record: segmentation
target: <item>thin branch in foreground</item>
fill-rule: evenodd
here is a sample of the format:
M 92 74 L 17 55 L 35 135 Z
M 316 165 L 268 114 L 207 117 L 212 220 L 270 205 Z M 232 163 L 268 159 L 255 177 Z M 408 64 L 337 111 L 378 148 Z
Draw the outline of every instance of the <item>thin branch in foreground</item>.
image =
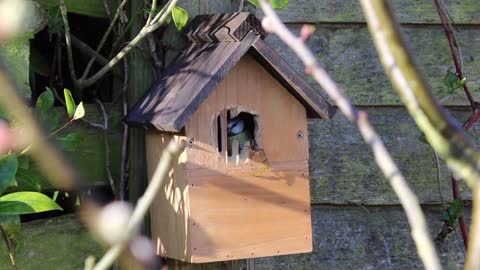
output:
M 376 162 L 389 182 L 398 197 L 407 216 L 411 227 L 413 240 L 414 240 L 420 257 L 424 264 L 426 269 L 441 269 L 440 263 L 435 248 L 431 239 L 427 224 L 421 208 L 417 198 L 391 157 L 380 138 L 368 121 L 366 112 L 358 112 L 348 99 L 344 92 L 318 64 L 313 54 L 304 43 L 305 37 L 298 38 L 292 34 L 280 20 L 269 4 L 265 0 L 261 0 L 261 6 L 266 16 L 262 22 L 265 30 L 277 34 L 299 57 L 306 67 L 307 71 L 329 95 L 348 119 L 358 127 L 362 136 L 366 142 L 371 148 L 375 157 Z
M 476 220 L 475 226 L 472 226 L 470 244 L 467 255 L 466 269 L 480 269 L 480 224 L 480 202 L 474 200 L 480 198 L 480 154 L 473 143 L 468 137 L 457 121 L 443 108 L 439 104 L 433 95 L 429 85 L 423 77 L 410 52 L 406 49 L 407 45 L 400 31 L 400 27 L 388 2 L 381 0 L 361 0 L 361 5 L 382 64 L 392 84 L 415 121 L 426 137 L 430 144 L 456 173 L 462 177 L 471 188 L 474 195 L 473 220 Z
M 127 246 L 130 240 L 134 238 L 138 232 L 144 217 L 147 213 L 157 194 L 160 190 L 164 181 L 166 179 L 174 161 L 180 153 L 184 150 L 185 142 L 181 140 L 180 144 L 172 140 L 168 145 L 164 151 L 148 186 L 143 196 L 138 199 L 137 204 L 130 218 L 127 226 L 124 231 L 125 236 L 122 240 L 111 247 L 95 266 L 92 270 L 105 270 L 109 268 L 120 255 Z

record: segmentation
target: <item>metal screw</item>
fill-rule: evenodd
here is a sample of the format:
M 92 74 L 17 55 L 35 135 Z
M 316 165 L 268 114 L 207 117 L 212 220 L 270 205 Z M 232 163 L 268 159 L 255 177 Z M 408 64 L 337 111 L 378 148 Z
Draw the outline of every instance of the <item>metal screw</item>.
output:
M 194 139 L 192 138 L 188 138 L 187 143 L 189 147 L 192 147 L 194 142 Z
M 297 137 L 298 139 L 302 139 L 304 136 L 303 132 L 302 131 L 298 131 L 297 133 Z

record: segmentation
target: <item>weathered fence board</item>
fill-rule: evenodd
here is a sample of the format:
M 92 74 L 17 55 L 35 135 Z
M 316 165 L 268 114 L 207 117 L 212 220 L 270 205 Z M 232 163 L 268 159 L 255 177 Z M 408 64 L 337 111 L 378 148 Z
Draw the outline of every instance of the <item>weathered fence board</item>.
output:
M 376 164 L 370 149 L 364 142 L 355 126 L 351 125 L 342 114 L 337 114 L 331 121 L 315 120 L 309 122 L 310 160 L 310 174 L 312 203 L 340 204 L 359 203 L 364 204 L 381 205 L 399 204 L 393 191 Z M 388 149 L 419 198 L 421 203 L 439 203 L 440 199 L 436 177 L 436 168 L 434 156 L 430 147 L 419 140 L 421 133 L 407 112 L 401 108 L 371 108 L 367 110 L 371 122 L 384 141 Z M 445 164 L 441 161 L 441 186 L 444 199 L 451 199 L 450 175 Z M 462 122 L 468 117 L 469 111 L 454 111 L 454 116 Z M 480 135 L 480 126 L 473 126 L 472 134 L 478 139 Z M 464 192 L 464 198 L 471 198 L 469 192 Z
M 393 269 L 397 270 L 406 269 L 422 269 L 423 267 L 417 255 L 415 246 L 411 237 L 410 229 L 405 215 L 400 207 L 370 207 L 363 209 L 359 207 L 347 207 L 317 206 L 312 208 L 312 215 L 314 242 L 314 253 L 255 259 L 255 270 L 300 269 L 304 270 L 335 269 Z M 437 245 L 441 261 L 445 269 L 463 269 L 464 256 L 462 239 L 453 233 L 442 243 Z M 433 239 L 442 228 L 441 211 L 434 208 L 424 208 L 430 228 L 430 233 Z
M 333 78 L 344 88 L 354 104 L 361 105 L 401 105 L 398 95 L 394 92 L 388 79 L 385 75 L 367 29 L 365 25 L 317 25 L 317 29 L 308 44 L 317 56 L 319 61 Z M 402 27 L 417 59 L 433 89 L 436 96 L 440 98 L 447 96 L 447 89 L 444 85 L 443 80 L 447 70 L 454 70 L 453 63 L 446 38 L 440 26 L 422 27 Z M 464 74 L 471 89 L 480 89 L 480 46 L 477 46 L 480 29 L 459 27 L 458 37 L 460 41 L 464 60 Z M 271 35 L 267 39 L 268 44 L 285 59 L 313 86 L 320 91 L 318 84 L 310 77 L 304 73 L 304 66 L 289 48 L 275 36 Z M 443 100 L 442 105 L 464 105 L 468 103 L 461 89 L 457 89 L 452 96 Z M 301 24 L 288 25 L 294 32 L 298 34 Z M 474 96 L 479 100 L 480 92 L 474 90 Z
M 83 269 L 84 261 L 89 255 L 93 255 L 98 259 L 103 253 L 102 248 L 92 238 L 87 229 L 83 227 L 74 214 L 64 215 L 64 216 L 30 222 L 21 224 L 22 230 L 14 239 L 15 252 L 18 268 L 23 270 L 50 269 Z M 12 269 L 10 259 L 3 240 L 0 243 L 0 269 Z
M 326 0 L 320 1 L 298 0 L 290 0 L 288 6 L 282 10 L 278 10 L 279 15 L 284 22 L 360 22 L 365 22 L 358 0 Z M 392 1 L 395 13 L 401 23 L 431 24 L 440 22 L 433 1 L 419 0 L 396 0 Z M 480 24 L 480 6 L 477 0 L 464 0 L 460 1 L 452 0 L 445 0 L 444 2 L 448 10 L 454 21 L 458 24 Z M 259 17 L 263 17 L 262 13 L 258 8 L 255 13 Z

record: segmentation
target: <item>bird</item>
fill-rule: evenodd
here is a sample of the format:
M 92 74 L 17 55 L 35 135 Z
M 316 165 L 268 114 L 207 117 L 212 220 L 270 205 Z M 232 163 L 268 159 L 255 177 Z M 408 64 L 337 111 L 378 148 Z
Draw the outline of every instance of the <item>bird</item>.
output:
M 253 121 L 249 121 L 249 117 L 253 119 L 251 114 L 244 113 L 240 113 L 239 115 L 231 119 L 227 120 L 227 139 L 228 145 L 227 150 L 229 155 L 232 155 L 232 145 L 234 140 L 238 141 L 239 149 L 240 154 L 244 147 L 248 145 L 248 146 L 253 147 L 254 145 L 254 138 L 253 129 L 255 128 L 250 126 Z
M 245 130 L 245 121 L 239 117 L 238 116 L 228 120 L 227 125 L 227 134 L 230 135 L 236 135 L 240 133 Z

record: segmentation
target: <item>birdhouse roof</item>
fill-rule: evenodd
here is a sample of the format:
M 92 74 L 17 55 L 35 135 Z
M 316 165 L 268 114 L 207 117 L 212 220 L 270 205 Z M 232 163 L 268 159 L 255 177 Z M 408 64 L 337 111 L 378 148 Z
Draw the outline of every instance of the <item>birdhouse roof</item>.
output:
M 189 118 L 207 98 L 222 80 L 246 53 L 251 53 L 260 64 L 270 73 L 294 96 L 305 106 L 308 117 L 329 119 L 333 116 L 335 109 L 309 85 L 279 56 L 263 41 L 265 34 L 258 19 L 249 13 L 230 13 L 226 14 L 205 15 L 197 16 L 189 25 L 186 31 L 189 42 L 185 49 L 181 51 L 174 61 L 165 71 L 161 77 L 135 105 L 126 117 L 125 122 L 130 125 L 157 129 L 161 131 L 178 132 L 182 130 Z

